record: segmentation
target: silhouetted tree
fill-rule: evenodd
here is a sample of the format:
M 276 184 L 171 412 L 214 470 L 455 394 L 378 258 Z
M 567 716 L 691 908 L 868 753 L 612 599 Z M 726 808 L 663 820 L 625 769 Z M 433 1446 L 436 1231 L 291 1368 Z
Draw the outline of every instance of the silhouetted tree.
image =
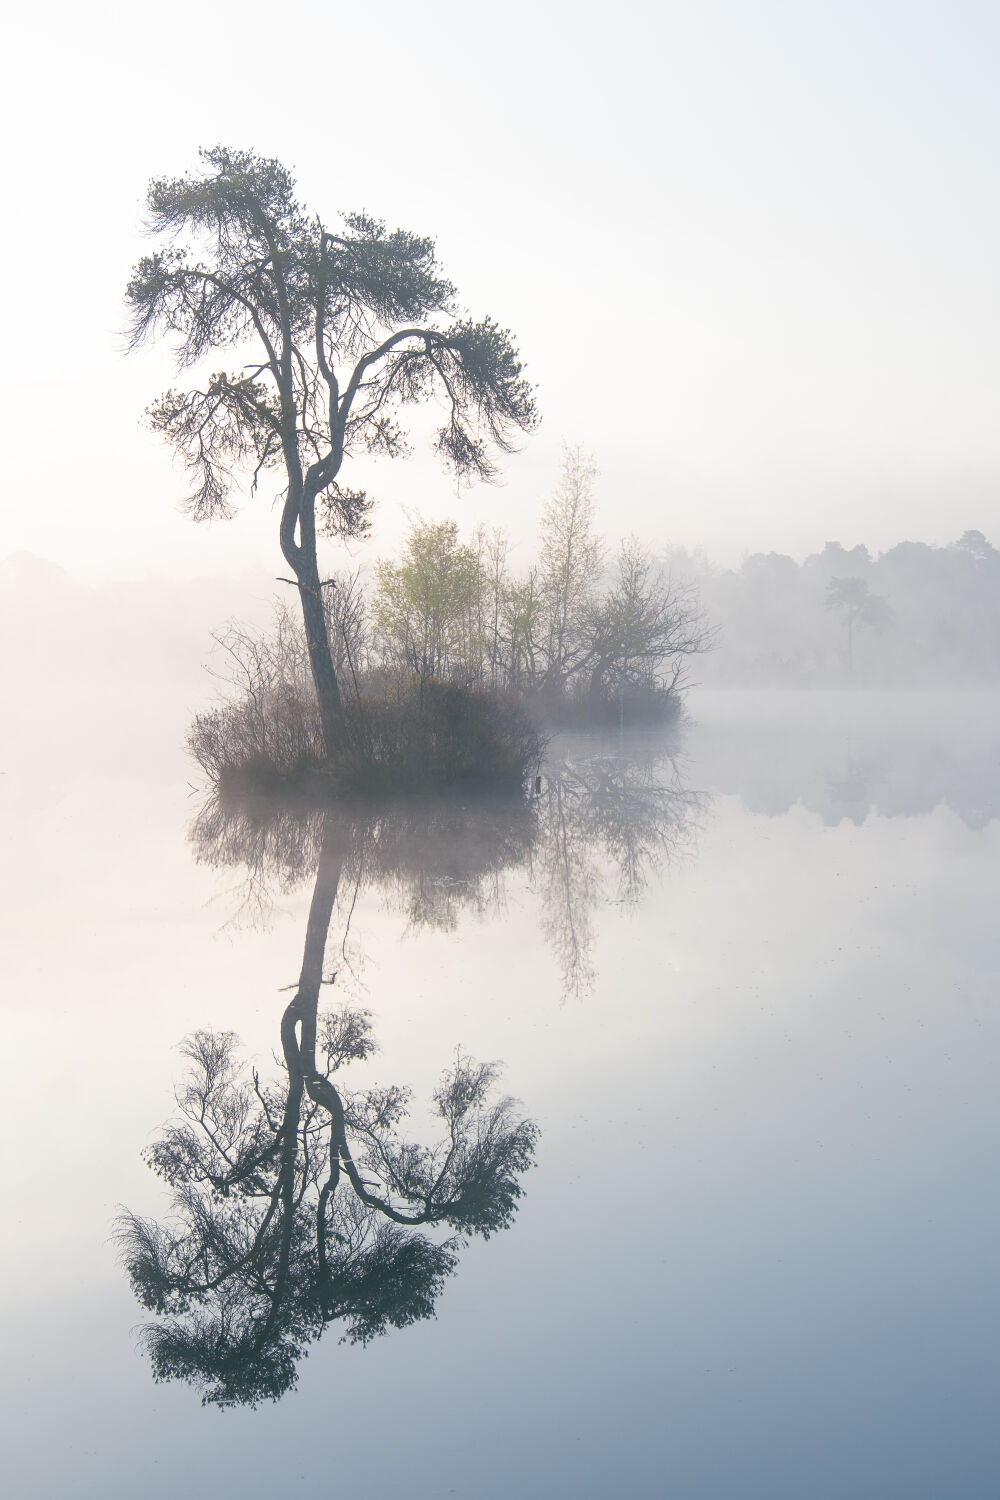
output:
M 537 652 L 544 664 L 538 686 L 550 695 L 561 695 L 569 678 L 582 664 L 588 653 L 587 626 L 602 562 L 602 547 L 593 530 L 593 484 L 598 472 L 594 463 L 580 448 L 565 450 L 561 481 L 542 518 L 542 542 L 538 578 L 539 591 L 543 606 Z
M 369 1012 L 345 1006 L 323 1017 L 318 1010 L 328 932 L 344 860 L 337 823 L 331 817 L 324 830 L 297 992 L 282 1016 L 280 1031 L 286 1079 L 279 1087 L 237 1061 L 234 1035 L 198 1032 L 183 1045 L 191 1073 L 177 1095 L 180 1117 L 145 1154 L 150 1165 L 172 1190 L 172 1216 L 165 1224 L 125 1212 L 117 1221 L 121 1252 L 134 1292 L 144 1307 L 161 1316 L 142 1336 L 157 1379 L 185 1378 L 202 1387 L 204 1401 L 227 1406 L 277 1398 L 294 1384 L 298 1357 L 332 1320 L 343 1322 L 347 1340 L 358 1343 L 431 1314 L 445 1278 L 455 1269 L 463 1235 L 489 1236 L 509 1226 L 523 1191 L 519 1178 L 533 1163 L 538 1128 L 516 1114 L 511 1099 L 492 1097 L 498 1069 L 457 1054 L 434 1092 L 432 1105 L 445 1130 L 441 1142 L 429 1147 L 404 1139 L 409 1092 L 398 1086 L 349 1091 L 333 1081 L 343 1066 L 368 1059 L 374 1050 Z M 441 1243 L 418 1230 L 446 1224 L 458 1233 Z
M 220 147 L 202 152 L 203 173 L 151 182 L 148 197 L 149 229 L 169 243 L 138 263 L 127 288 L 133 346 L 158 333 L 173 340 L 181 369 L 199 368 L 217 350 L 233 348 L 245 356 L 234 372 L 215 372 L 193 389 L 169 391 L 150 408 L 151 422 L 183 456 L 196 482 L 188 504 L 196 519 L 231 514 L 234 470 L 248 471 L 254 489 L 263 470 L 277 466 L 284 476 L 280 547 L 298 586 L 313 677 L 328 751 L 337 739 L 341 711 L 339 686 L 329 641 L 317 556 L 317 524 L 336 536 L 355 536 L 367 528 L 370 503 L 366 493 L 341 486 L 338 477 L 346 457 L 361 450 L 398 455 L 406 446 L 400 419 L 403 407 L 438 396 L 445 406 L 436 449 L 460 478 L 494 479 L 493 451 L 510 452 L 512 432 L 529 430 L 536 421 L 535 402 L 509 333 L 488 318 L 478 323 L 455 316 L 455 287 L 440 274 L 433 242 L 359 214 L 346 215 L 340 232 L 332 232 L 298 202 L 291 174 L 276 160 Z
M 682 681 L 689 657 L 712 649 L 716 633 L 707 625 L 694 585 L 675 586 L 668 574 L 656 566 L 651 556 L 633 537 L 623 540 L 617 557 L 614 581 L 591 611 L 587 634 L 589 648 L 584 665 L 589 678 L 588 693 L 595 716 L 610 681 L 617 691 L 619 728 L 624 726 L 626 686 L 646 691 L 647 695 L 675 692 Z
M 969 529 L 954 543 L 955 548 L 967 553 L 978 562 L 988 561 L 995 561 L 998 555 L 996 550 L 988 541 L 981 531 Z
M 866 580 L 856 577 L 834 577 L 828 582 L 824 607 L 838 612 L 844 618 L 847 634 L 847 653 L 849 670 L 853 675 L 854 665 L 854 629 L 858 625 L 876 628 L 887 624 L 893 615 L 884 596 L 873 594 Z
M 950 547 L 903 540 L 874 557 L 861 544 L 848 549 L 832 542 L 799 564 L 787 556 L 753 554 L 736 569 L 719 571 L 692 557 L 679 559 L 680 568 L 700 582 L 706 608 L 721 627 L 723 646 L 703 667 L 706 681 L 767 685 L 804 685 L 838 679 L 846 671 L 848 654 L 857 658 L 857 624 L 866 632 L 865 679 L 886 686 L 994 683 L 1000 673 L 1000 553 L 979 530 L 966 530 Z M 843 648 L 835 648 L 823 604 L 830 598 L 844 625 Z M 891 621 L 892 631 L 877 628 Z M 864 610 L 851 622 L 851 612 Z M 877 602 L 891 600 L 891 609 Z

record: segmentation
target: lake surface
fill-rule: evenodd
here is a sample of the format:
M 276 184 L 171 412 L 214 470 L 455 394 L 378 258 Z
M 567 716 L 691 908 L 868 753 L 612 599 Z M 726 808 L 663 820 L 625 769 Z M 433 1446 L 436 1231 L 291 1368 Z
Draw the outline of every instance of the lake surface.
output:
M 1000 1492 L 997 1398 L 998 872 L 1000 865 L 1000 705 L 992 696 L 729 693 L 691 695 L 692 725 L 676 743 L 643 736 L 554 742 L 539 794 L 522 810 L 447 806 L 400 814 L 234 819 L 204 806 L 162 706 L 55 743 L 45 720 L 4 753 L 4 1065 L 6 1205 L 3 1392 L 6 1492 L 19 1497 L 261 1497 L 303 1490 L 385 1497 L 648 1497 L 719 1500 L 993 1497 Z M 324 847 L 338 871 L 322 966 L 322 1005 L 366 1008 L 380 1051 L 350 1067 L 352 1085 L 412 1088 L 414 1134 L 432 1130 L 426 1102 L 456 1054 L 503 1062 L 502 1088 L 538 1129 L 536 1158 L 510 1226 L 462 1247 L 429 1315 L 362 1345 L 338 1342 L 345 1327 L 333 1320 L 297 1365 L 297 1384 L 276 1402 L 217 1410 L 186 1380 L 155 1384 L 135 1331 L 147 1321 L 118 1263 L 111 1229 L 121 1208 L 162 1221 L 171 1193 L 139 1154 L 160 1138 L 186 1067 L 177 1045 L 197 1029 L 236 1033 L 263 1081 L 282 1078 L 280 1022 L 301 972 Z

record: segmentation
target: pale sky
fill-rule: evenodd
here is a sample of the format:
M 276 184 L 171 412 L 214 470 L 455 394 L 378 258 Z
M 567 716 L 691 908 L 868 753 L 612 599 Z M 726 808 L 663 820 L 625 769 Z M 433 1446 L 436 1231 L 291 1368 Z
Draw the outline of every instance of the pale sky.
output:
M 701 544 L 722 564 L 772 547 L 801 557 L 832 538 L 882 549 L 905 537 L 942 544 L 973 526 L 1000 543 L 998 105 L 1000 10 L 990 3 L 869 0 L 669 3 L 457 5 L 453 0 L 365 7 L 292 0 L 282 6 L 180 1 L 165 8 L 118 4 L 20 8 L 5 29 L 4 119 L 5 499 L 1 555 L 27 548 L 89 579 L 280 570 L 275 517 L 260 498 L 235 522 L 198 529 L 176 509 L 186 480 L 139 417 L 172 374 L 163 355 L 121 355 L 122 289 L 142 246 L 141 204 L 148 177 L 193 169 L 198 145 L 227 144 L 277 156 L 297 170 L 302 198 L 327 219 L 356 207 L 435 238 L 444 267 L 473 315 L 490 314 L 513 329 L 537 389 L 544 425 L 505 466 L 505 486 L 461 495 L 428 458 L 343 471 L 346 484 L 369 484 L 379 497 L 373 553 L 393 551 L 405 524 L 402 507 L 505 526 L 530 550 L 535 516 L 557 479 L 562 442 L 582 443 L 598 460 L 601 528 L 611 537 L 632 530 L 656 546 Z

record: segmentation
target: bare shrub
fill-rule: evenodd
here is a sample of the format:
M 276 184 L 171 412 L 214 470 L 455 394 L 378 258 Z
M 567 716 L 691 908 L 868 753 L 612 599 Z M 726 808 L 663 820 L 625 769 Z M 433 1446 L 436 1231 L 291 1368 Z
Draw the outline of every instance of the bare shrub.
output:
M 519 700 L 450 683 L 409 681 L 387 674 L 375 674 L 358 682 L 358 696 L 345 701 L 340 742 L 332 755 L 326 754 L 316 701 L 298 684 L 270 686 L 264 693 L 244 696 L 197 716 L 188 733 L 188 749 L 211 782 L 224 793 L 250 792 L 267 796 L 284 789 L 390 793 L 428 791 L 445 788 L 519 790 L 540 760 L 545 743 Z
M 196 716 L 186 738 L 189 751 L 214 785 L 228 789 L 275 790 L 318 769 L 325 761 L 321 723 L 315 701 L 295 686 L 278 686 L 258 700 L 242 698 Z
M 363 692 L 345 710 L 345 746 L 337 764 L 337 779 L 343 786 L 360 791 L 420 791 L 443 788 L 518 790 L 540 761 L 545 742 L 520 701 L 511 695 L 500 695 L 447 682 L 427 681 L 395 684 L 395 692 Z

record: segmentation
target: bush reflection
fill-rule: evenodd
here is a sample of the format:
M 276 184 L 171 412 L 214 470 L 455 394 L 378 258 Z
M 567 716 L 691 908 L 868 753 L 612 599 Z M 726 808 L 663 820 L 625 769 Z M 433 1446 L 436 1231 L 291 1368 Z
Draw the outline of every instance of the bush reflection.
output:
M 257 802 L 207 804 L 190 834 L 199 861 L 244 871 L 240 916 L 264 922 L 274 895 L 314 879 L 299 981 L 280 1021 L 281 1074 L 265 1080 L 241 1059 L 235 1035 L 199 1030 L 183 1044 L 188 1073 L 177 1091 L 178 1116 L 144 1155 L 171 1191 L 170 1218 L 160 1223 L 125 1211 L 117 1223 L 122 1258 L 136 1296 L 156 1318 L 140 1335 L 157 1378 L 190 1380 L 209 1403 L 228 1406 L 278 1398 L 295 1384 L 297 1362 L 309 1344 L 336 1322 L 345 1341 L 361 1342 L 429 1316 L 468 1236 L 487 1237 L 511 1225 L 536 1148 L 538 1127 L 497 1090 L 498 1069 L 456 1052 L 432 1097 L 439 1139 L 427 1145 L 406 1135 L 409 1093 L 405 1087 L 351 1087 L 343 1082 L 347 1070 L 359 1071 L 375 1050 L 371 1013 L 358 1005 L 320 1008 L 333 917 L 342 955 L 360 891 L 376 889 L 418 926 L 451 929 L 465 910 L 485 911 L 505 901 L 507 878 L 520 871 L 540 902 L 542 927 L 560 965 L 565 993 L 578 993 L 591 981 L 591 910 L 600 899 L 636 902 L 652 872 L 692 839 L 701 800 L 683 788 L 674 762 L 653 752 L 627 758 L 596 753 L 593 745 L 549 769 L 529 802 L 321 808 Z
M 511 877 L 522 878 L 537 901 L 541 928 L 559 965 L 564 995 L 578 995 L 592 983 L 592 913 L 602 900 L 634 907 L 641 899 L 649 881 L 669 862 L 693 850 L 706 798 L 684 786 L 679 764 L 660 739 L 634 739 L 627 754 L 593 739 L 569 744 L 565 754 L 551 758 L 530 800 L 458 802 L 432 800 L 395 806 L 339 806 L 335 811 L 268 800 L 210 800 L 190 831 L 196 857 L 203 864 L 242 871 L 230 921 L 266 925 L 277 895 L 298 888 L 315 871 L 323 836 L 337 843 L 343 863 L 341 898 L 345 921 L 362 891 L 373 890 L 406 915 L 411 926 L 453 930 L 462 911 L 486 912 L 504 905 Z

